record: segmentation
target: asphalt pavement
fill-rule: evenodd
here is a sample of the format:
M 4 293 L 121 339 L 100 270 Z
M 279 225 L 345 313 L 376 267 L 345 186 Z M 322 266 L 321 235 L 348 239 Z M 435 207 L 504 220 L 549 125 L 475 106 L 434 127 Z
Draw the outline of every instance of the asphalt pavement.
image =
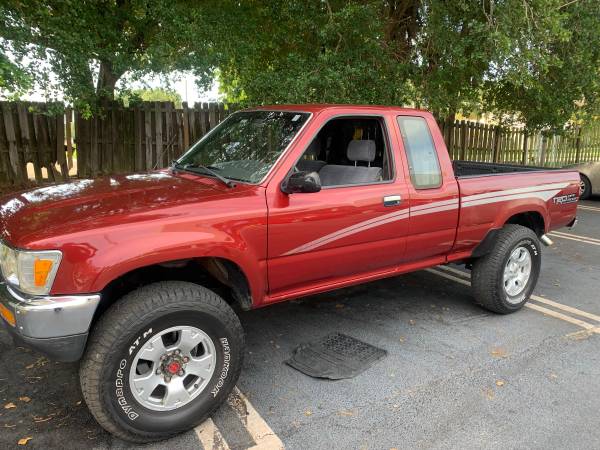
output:
M 600 448 L 600 218 L 600 198 L 581 203 L 578 228 L 553 233 L 554 246 L 544 250 L 542 271 L 534 299 L 518 313 L 506 316 L 491 314 L 474 304 L 469 287 L 469 273 L 457 266 L 422 271 L 240 314 L 246 332 L 247 352 L 237 391 L 215 416 L 197 429 L 168 441 L 134 448 L 155 449 L 251 449 L 334 449 L 559 448 L 563 449 Z M 111 436 L 97 425 L 82 400 L 76 364 L 55 363 L 24 348 L 15 348 L 3 329 L 0 333 L 0 448 L 75 449 L 128 448 L 132 446 Z M 386 350 L 388 356 L 354 379 L 334 381 L 313 379 L 284 364 L 297 346 L 334 332 L 341 332 Z

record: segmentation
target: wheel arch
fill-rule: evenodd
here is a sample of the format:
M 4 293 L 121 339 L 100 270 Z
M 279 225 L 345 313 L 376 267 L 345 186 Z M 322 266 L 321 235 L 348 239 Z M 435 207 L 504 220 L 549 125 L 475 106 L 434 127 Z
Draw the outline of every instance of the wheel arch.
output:
M 100 291 L 101 299 L 94 316 L 93 323 L 112 305 L 128 293 L 143 286 L 160 281 L 189 281 L 206 287 L 214 291 L 222 297 L 230 304 L 236 304 L 243 310 L 250 310 L 256 300 L 253 296 L 250 281 L 242 267 L 233 260 L 221 257 L 204 256 L 202 257 L 171 260 L 136 267 L 122 273 L 107 282 Z
M 509 224 L 514 224 L 523 226 L 530 229 L 540 238 L 545 233 L 546 227 L 546 222 L 543 215 L 538 211 L 530 210 L 528 211 L 523 211 L 513 214 L 503 221 L 501 226 L 490 229 L 482 241 L 474 249 L 471 256 L 473 258 L 479 258 L 489 253 L 496 243 L 499 232 L 503 227 Z

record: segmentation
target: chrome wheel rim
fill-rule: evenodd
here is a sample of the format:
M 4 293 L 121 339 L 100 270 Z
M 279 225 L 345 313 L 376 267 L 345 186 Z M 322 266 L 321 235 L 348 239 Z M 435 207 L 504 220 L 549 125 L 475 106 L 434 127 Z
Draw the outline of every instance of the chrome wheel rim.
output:
M 584 179 L 580 179 L 580 196 L 583 196 L 586 190 L 586 183 L 582 180 Z
M 196 327 L 188 326 L 177 326 L 166 329 L 155 335 L 144 344 L 138 351 L 131 366 L 129 376 L 130 389 L 136 401 L 146 408 L 157 411 L 170 411 L 186 405 L 204 391 L 215 370 L 216 360 L 216 351 L 212 339 L 204 332 Z
M 514 297 L 519 295 L 525 290 L 531 274 L 532 264 L 532 260 L 531 255 L 527 248 L 520 246 L 513 250 L 506 264 L 503 277 L 504 289 L 506 293 L 509 297 L 508 301 L 512 303 L 517 303 L 521 301 L 521 299 L 514 299 L 511 301 L 510 297 Z

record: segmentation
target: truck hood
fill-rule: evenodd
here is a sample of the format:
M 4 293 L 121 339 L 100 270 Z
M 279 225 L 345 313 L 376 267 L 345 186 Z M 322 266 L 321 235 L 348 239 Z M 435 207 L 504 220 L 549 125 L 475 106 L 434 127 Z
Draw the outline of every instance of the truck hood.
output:
M 11 245 L 23 248 L 36 248 L 35 243 L 59 235 L 81 232 L 87 229 L 146 220 L 154 220 L 162 216 L 159 211 L 191 203 L 198 204 L 210 198 L 232 195 L 231 190 L 225 187 L 220 188 L 213 179 L 195 176 L 181 175 L 163 171 L 159 172 L 114 176 L 95 179 L 85 179 L 19 192 L 0 199 L 0 237 Z M 233 191 L 244 190 L 243 185 Z

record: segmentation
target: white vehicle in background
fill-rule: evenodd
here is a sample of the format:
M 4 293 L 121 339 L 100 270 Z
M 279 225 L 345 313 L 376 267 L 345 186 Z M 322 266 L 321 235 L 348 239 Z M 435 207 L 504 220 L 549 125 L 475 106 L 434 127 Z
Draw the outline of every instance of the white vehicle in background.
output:
M 581 188 L 580 195 L 580 200 L 586 200 L 592 195 L 600 195 L 600 162 L 589 162 L 566 166 L 565 168 L 579 170 L 581 179 L 580 184 Z

